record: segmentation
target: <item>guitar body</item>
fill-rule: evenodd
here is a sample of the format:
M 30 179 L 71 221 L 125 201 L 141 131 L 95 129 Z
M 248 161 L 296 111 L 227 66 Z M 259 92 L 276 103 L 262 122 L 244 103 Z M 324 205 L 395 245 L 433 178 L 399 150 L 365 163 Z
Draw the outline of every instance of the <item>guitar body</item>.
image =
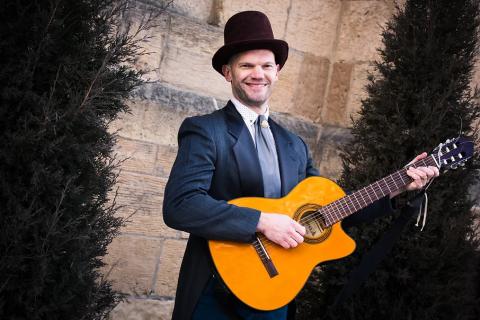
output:
M 253 198 L 240 198 L 228 202 L 237 206 L 253 208 L 265 212 L 279 213 L 287 215 L 298 221 L 302 218 L 302 223 L 307 230 L 303 243 L 292 249 L 285 249 L 271 242 L 262 235 L 258 235 L 258 242 L 250 244 L 226 241 L 209 240 L 209 246 L 212 258 L 219 275 L 234 295 L 247 305 L 260 310 L 271 310 L 279 308 L 289 303 L 297 295 L 304 285 L 314 267 L 321 262 L 342 258 L 352 253 L 355 248 L 355 243 L 342 229 L 339 222 L 327 228 L 317 219 L 308 218 L 311 214 L 320 208 L 344 196 L 344 191 L 336 184 L 330 180 L 320 177 L 311 177 L 304 180 L 299 184 L 286 196 L 279 199 Z M 261 252 L 266 252 L 272 265 L 266 265 L 261 258 Z

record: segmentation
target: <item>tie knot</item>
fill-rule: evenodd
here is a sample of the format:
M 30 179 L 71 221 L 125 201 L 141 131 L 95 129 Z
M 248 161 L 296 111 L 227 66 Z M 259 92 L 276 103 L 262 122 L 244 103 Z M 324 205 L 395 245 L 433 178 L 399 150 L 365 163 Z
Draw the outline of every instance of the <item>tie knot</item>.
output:
M 257 125 L 262 128 L 268 128 L 269 126 L 268 122 L 265 116 L 263 115 L 259 115 L 257 119 Z

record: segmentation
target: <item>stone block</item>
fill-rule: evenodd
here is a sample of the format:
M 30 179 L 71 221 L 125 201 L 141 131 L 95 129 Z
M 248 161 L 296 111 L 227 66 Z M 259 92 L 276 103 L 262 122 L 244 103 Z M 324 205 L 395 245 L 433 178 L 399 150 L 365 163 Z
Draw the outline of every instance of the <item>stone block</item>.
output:
M 135 111 L 132 107 L 132 112 L 141 113 L 142 118 L 138 117 L 134 119 L 140 128 L 135 127 L 136 131 L 128 130 L 131 133 L 130 138 L 152 142 L 161 145 L 167 145 L 176 146 L 178 129 L 183 121 L 187 116 L 210 113 L 217 108 L 217 103 L 214 98 L 187 91 L 182 90 L 163 83 L 151 83 L 143 86 L 135 92 Z M 115 125 L 120 128 L 123 125 L 123 121 Z M 128 128 L 133 126 L 129 123 Z
M 308 119 L 314 120 L 322 108 L 328 76 L 329 60 L 321 57 L 317 57 L 307 53 L 302 53 L 298 51 L 291 51 L 289 59 L 282 70 L 280 72 L 279 79 L 272 95 L 271 102 L 272 110 L 280 112 L 290 113 Z
M 348 126 L 347 105 L 348 97 L 353 70 L 353 64 L 345 63 L 334 63 L 328 93 L 326 105 L 321 114 L 323 124 L 338 125 L 345 127 Z
M 223 30 L 218 28 L 203 24 L 172 14 L 170 17 L 170 21 L 168 37 L 160 67 L 160 80 L 174 86 L 192 91 L 202 95 L 208 95 L 224 99 L 228 99 L 231 93 L 230 87 L 222 75 L 215 71 L 211 65 L 211 60 L 213 55 L 223 44 Z
M 321 175 L 330 179 L 335 180 L 339 178 L 342 170 L 340 154 L 340 147 L 348 142 L 351 138 L 350 132 L 348 129 L 330 126 L 324 126 L 319 135 L 318 141 L 316 145 L 317 147 L 315 151 L 318 156 L 316 159 L 320 159 L 320 161 L 316 163 Z
M 114 239 L 108 248 L 108 253 L 103 260 L 107 264 L 102 271 L 106 274 L 108 279 L 113 281 L 113 288 L 122 292 L 142 295 L 147 294 L 152 290 L 152 282 L 159 254 L 160 254 L 163 240 L 124 235 L 120 235 Z
M 293 101 L 294 114 L 313 120 L 318 116 L 323 108 L 323 104 L 327 83 L 329 67 L 330 63 L 328 59 L 317 57 L 310 54 L 305 54 L 302 63 L 300 71 L 300 76 Z
M 139 101 L 134 101 L 132 100 L 127 103 L 130 109 L 128 113 L 119 114 L 118 118 L 110 124 L 109 129 L 110 132 L 115 132 L 121 137 L 137 140 L 143 140 L 142 125 L 146 106 Z
M 145 20 L 152 14 L 155 14 L 152 9 L 152 5 L 142 5 L 138 2 L 137 5 L 124 20 L 130 20 L 130 34 L 136 34 L 135 39 L 139 40 L 142 39 L 142 41 L 138 43 L 140 48 L 137 55 L 135 55 L 133 63 L 137 70 L 143 70 L 145 73 L 142 78 L 151 81 L 155 81 L 159 79 L 158 75 L 163 49 L 165 45 L 166 36 L 168 32 L 168 22 L 169 18 L 166 12 L 161 13 L 154 19 L 146 30 L 139 30 L 139 26 L 144 24 Z
M 381 41 L 381 29 L 391 16 L 392 12 L 391 6 L 387 3 L 383 1 L 344 1 L 342 5 L 341 23 L 338 38 L 338 44 L 336 50 L 336 61 L 371 61 L 377 59 L 378 56 L 377 49 L 383 45 Z
M 307 52 L 315 56 L 327 57 L 328 58 L 332 56 L 335 41 L 337 33 L 337 26 L 339 22 L 341 2 L 337 0 L 325 0 L 321 1 L 301 0 L 297 0 L 291 2 L 291 8 L 289 12 L 285 39 L 291 47 L 301 51 Z
M 216 110 L 216 103 L 215 99 L 209 96 L 204 96 L 194 92 L 182 90 L 165 83 L 156 82 L 154 83 L 148 83 L 141 86 L 135 91 L 134 96 L 138 100 L 156 103 L 161 106 L 170 109 L 170 111 L 180 112 L 193 115 L 209 113 Z
M 168 178 L 175 159 L 177 152 L 177 148 L 170 146 L 158 146 L 158 151 L 156 156 L 155 165 L 155 170 L 156 174 L 163 177 Z
M 293 107 L 293 99 L 300 77 L 300 71 L 303 60 L 303 53 L 295 50 L 290 50 L 288 59 L 283 67 L 280 71 L 278 80 L 275 85 L 270 101 L 270 109 L 277 112 L 292 113 L 296 113 Z
M 208 23 L 211 13 L 212 7 L 214 0 L 194 0 L 196 1 L 188 0 L 150 0 L 144 1 L 150 3 L 162 8 L 166 8 L 170 12 L 185 16 L 203 23 Z
M 142 127 L 142 140 L 149 141 L 161 145 L 168 145 L 176 147 L 177 145 L 177 136 L 179 127 L 185 118 L 190 115 L 182 112 L 177 112 L 166 107 L 157 104 L 153 102 L 147 102 L 146 105 L 145 114 Z
M 162 301 L 164 300 L 142 299 L 134 298 L 132 297 L 118 304 L 110 313 L 108 317 L 109 320 L 170 320 L 172 314 L 174 302 L 172 300 Z
M 280 39 L 285 39 L 285 33 L 288 17 L 288 11 L 290 10 L 291 2 L 290 0 L 278 0 L 274 1 L 266 0 L 246 0 L 242 1 L 234 0 L 223 0 L 220 5 L 216 6 L 219 26 L 221 25 L 223 31 L 223 26 L 230 17 L 237 13 L 242 11 L 253 10 L 260 11 L 266 14 L 270 21 L 275 38 Z
M 151 143 L 138 140 L 135 140 L 119 137 L 115 146 L 114 152 L 116 155 L 118 160 L 122 161 L 119 167 L 120 171 L 125 171 L 149 174 L 154 174 L 156 167 L 155 165 L 157 152 L 158 148 L 156 144 Z
M 350 117 L 353 117 L 354 119 L 358 118 L 361 107 L 361 101 L 369 96 L 366 90 L 366 85 L 369 83 L 368 78 L 368 74 L 375 74 L 374 68 L 371 63 L 362 63 L 360 64 L 355 64 L 353 68 L 353 72 L 346 109 L 347 121 L 345 125 L 349 127 L 351 124 Z
M 124 171 L 120 173 L 117 183 L 118 191 L 116 202 L 120 207 L 117 213 L 120 216 L 127 219 L 127 224 L 120 229 L 124 233 L 155 237 L 166 237 L 175 238 L 180 235 L 177 231 L 166 226 L 163 220 L 162 208 L 163 202 L 163 193 L 167 179 L 166 178 Z
M 278 113 L 273 113 L 272 118 L 285 128 L 291 131 L 296 134 L 302 138 L 309 148 L 310 152 L 312 158 L 315 163 L 320 163 L 320 155 L 315 151 L 318 149 L 317 146 L 318 137 L 321 130 L 321 126 L 310 121 L 307 121 L 290 115 Z
M 161 296 L 167 296 L 174 297 L 175 295 L 179 272 L 181 263 L 187 242 L 186 240 L 179 240 L 169 239 L 165 241 L 162 251 L 155 284 L 155 293 Z
M 130 103 L 130 112 L 122 115 L 110 125 L 110 132 L 118 132 L 119 137 L 148 142 L 160 145 L 168 145 L 177 146 L 177 135 L 181 122 L 189 115 L 182 112 L 177 112 L 171 108 L 159 104 L 158 102 L 146 100 L 135 100 Z

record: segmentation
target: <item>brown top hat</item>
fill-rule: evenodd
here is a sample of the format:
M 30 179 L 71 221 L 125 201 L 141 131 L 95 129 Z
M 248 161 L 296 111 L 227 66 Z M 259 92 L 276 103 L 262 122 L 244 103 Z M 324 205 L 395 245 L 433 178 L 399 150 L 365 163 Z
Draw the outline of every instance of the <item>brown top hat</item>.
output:
M 224 31 L 224 45 L 214 55 L 212 59 L 212 65 L 214 69 L 223 75 L 222 70 L 222 66 L 228 63 L 228 60 L 235 54 L 245 51 L 256 49 L 266 49 L 270 50 L 274 53 L 276 62 L 282 68 L 288 56 L 288 43 L 282 40 L 274 39 L 272 28 L 267 16 L 264 13 L 256 11 L 244 11 L 233 15 L 226 23 Z

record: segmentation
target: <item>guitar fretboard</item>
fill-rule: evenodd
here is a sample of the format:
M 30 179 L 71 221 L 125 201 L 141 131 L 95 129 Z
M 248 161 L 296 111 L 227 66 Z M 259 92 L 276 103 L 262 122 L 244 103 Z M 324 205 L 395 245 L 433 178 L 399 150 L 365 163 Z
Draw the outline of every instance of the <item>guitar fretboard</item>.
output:
M 330 226 L 342 220 L 348 216 L 366 207 L 375 201 L 380 199 L 393 192 L 401 189 L 413 181 L 406 173 L 407 168 L 403 168 L 359 190 L 329 204 L 321 208 L 319 212 L 325 219 L 325 223 L 326 227 Z M 410 166 L 416 167 L 421 166 L 434 166 L 438 167 L 435 160 L 432 155 L 416 162 Z

